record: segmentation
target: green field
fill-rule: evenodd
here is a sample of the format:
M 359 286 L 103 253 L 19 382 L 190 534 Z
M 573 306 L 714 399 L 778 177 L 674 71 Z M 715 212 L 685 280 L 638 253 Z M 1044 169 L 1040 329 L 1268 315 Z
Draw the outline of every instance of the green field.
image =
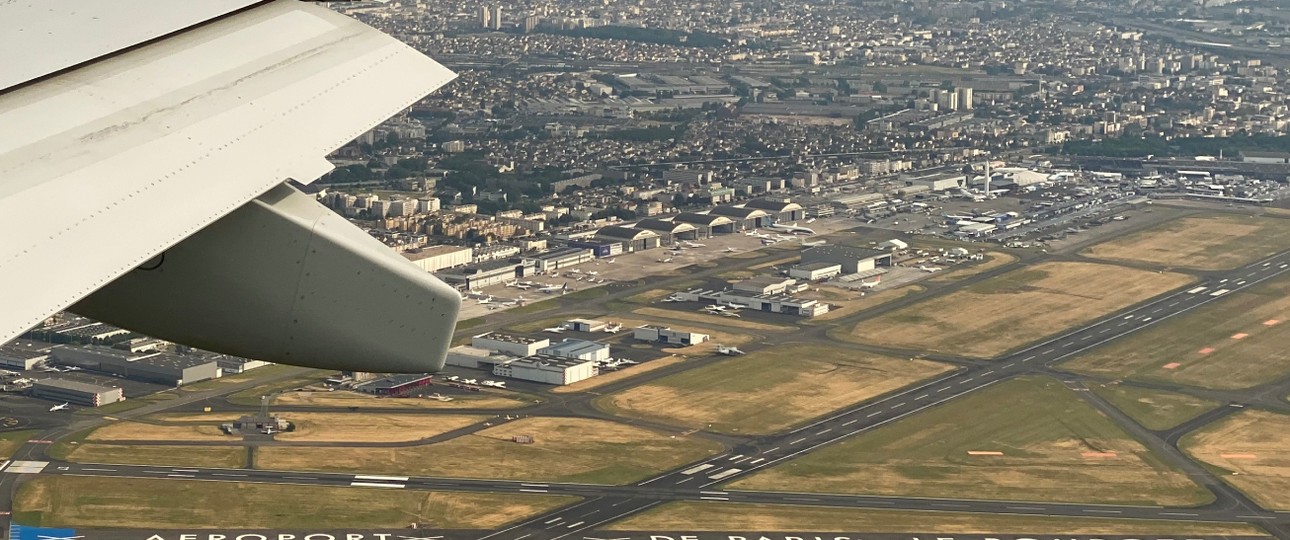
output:
M 354 528 L 406 528 L 411 523 L 438 528 L 493 528 L 576 501 L 573 497 L 515 494 L 446 493 L 404 490 L 160 480 L 116 478 L 61 477 L 39 477 L 21 486 L 14 503 L 14 520 L 25 525 L 145 529 L 262 528 L 285 529 Z
M 1012 379 L 825 448 L 729 485 L 733 489 L 802 491 L 804 485 L 814 492 L 1096 503 L 1185 506 L 1204 504 L 1213 499 L 1211 494 L 1162 461 L 1058 381 L 1043 376 Z
M 1229 214 L 1212 214 L 1177 219 L 1149 229 L 1092 246 L 1083 251 L 1083 255 L 1110 260 L 1146 263 L 1164 266 L 1205 270 L 1219 270 L 1235 268 L 1290 248 L 1290 219 Z
M 1281 277 L 1228 296 L 1203 307 L 1177 316 L 1099 348 L 1064 364 L 1063 368 L 1082 373 L 1111 377 L 1166 382 L 1217 389 L 1236 389 L 1252 387 L 1290 376 L 1290 277 Z
M 1096 393 L 1106 399 L 1146 428 L 1157 431 L 1172 428 L 1219 406 L 1219 403 L 1182 394 L 1120 385 L 1093 388 Z
M 19 430 L 0 433 L 0 458 L 6 459 L 11 457 L 12 453 L 34 436 L 41 432 L 38 430 Z
M 1244 523 L 1182 522 L 1144 520 L 982 514 L 930 511 L 908 511 L 825 508 L 820 507 L 712 502 L 676 502 L 663 505 L 639 515 L 608 525 L 609 530 L 667 530 L 712 531 L 748 530 L 797 532 L 802 530 L 863 531 L 874 533 L 907 533 L 913 531 L 933 530 L 949 534 L 972 534 L 1161 535 L 1192 535 L 1269 536 L 1261 529 Z
M 949 370 L 949 366 L 928 361 L 899 359 L 827 345 L 786 345 L 720 361 L 597 399 L 596 406 L 613 414 L 655 420 L 675 425 L 725 433 L 768 434 L 897 389 Z
M 531 417 L 506 423 L 444 442 L 428 445 L 394 448 L 261 447 L 257 453 L 256 466 L 264 469 L 301 471 L 310 470 L 384 474 L 442 476 L 537 481 L 625 484 L 721 452 L 722 446 L 714 442 L 690 436 L 656 432 L 609 421 L 567 417 Z M 513 441 L 513 436 L 533 436 L 533 444 L 521 444 Z

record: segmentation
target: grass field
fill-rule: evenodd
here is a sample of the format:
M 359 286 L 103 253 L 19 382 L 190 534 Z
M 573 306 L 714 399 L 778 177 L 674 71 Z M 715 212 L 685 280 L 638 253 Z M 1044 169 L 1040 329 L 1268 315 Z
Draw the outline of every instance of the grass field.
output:
M 1195 535 L 1268 536 L 1262 529 L 1243 523 L 1183 522 L 1088 518 L 1071 518 L 922 511 L 905 511 L 827 508 L 803 506 L 729 503 L 719 502 L 676 502 L 663 505 L 639 515 L 608 525 L 609 530 L 663 530 L 718 531 L 745 530 L 797 532 L 805 530 L 862 531 L 873 533 L 907 533 L 911 531 L 933 530 L 949 534 L 1015 534 L 1038 533 L 1080 535 Z
M 618 415 L 643 418 L 717 432 L 766 435 L 947 371 L 951 367 L 933 362 L 889 358 L 871 353 L 818 345 L 785 345 L 743 356 L 735 357 L 673 375 L 599 399 L 595 403 L 600 408 Z
M 404 442 L 420 440 L 482 422 L 485 417 L 460 415 L 379 414 L 363 413 L 301 413 L 293 412 L 282 415 L 296 426 L 294 431 L 280 433 L 275 436 L 276 440 L 323 442 Z
M 85 439 L 94 442 L 135 441 L 235 441 L 239 439 L 224 434 L 219 427 L 219 423 L 235 421 L 240 415 L 211 415 L 203 421 L 176 422 L 166 421 L 164 416 L 151 416 L 148 422 L 134 421 L 125 421 L 109 424 L 91 432 Z
M 1279 510 L 1290 510 L 1290 416 L 1263 411 L 1248 410 L 1185 436 L 1180 445 L 1190 456 L 1229 473 L 1222 478 L 1264 507 Z
M 772 324 L 715 315 L 710 315 L 699 310 L 698 304 L 687 304 L 687 306 L 696 306 L 694 311 L 688 311 L 684 309 L 669 309 L 649 307 L 637 309 L 632 313 L 652 318 L 722 326 L 752 330 L 775 332 L 786 332 L 794 330 L 794 326 Z M 798 318 L 784 315 L 786 322 L 796 322 Z
M 828 313 L 802 320 L 806 324 L 826 324 L 831 321 L 849 316 L 925 290 L 924 286 L 916 285 L 906 285 L 891 289 L 874 292 L 869 290 L 862 298 L 857 292 L 845 291 L 832 287 L 820 287 L 821 292 L 832 293 L 826 296 L 816 297 L 817 293 L 811 293 L 811 297 L 819 299 L 834 305 Z
M 436 528 L 493 528 L 576 501 L 571 497 L 517 494 L 443 493 L 403 490 L 159 480 L 141 479 L 70 477 L 40 477 L 23 485 L 15 500 L 15 518 L 26 525 L 167 529 L 242 528 L 249 529 L 406 528 L 412 522 Z
M 604 385 L 660 369 L 686 361 L 686 358 L 678 356 L 671 356 L 655 360 L 616 371 L 612 371 L 568 385 L 555 386 L 550 392 L 559 394 L 581 392 L 595 389 Z
M 504 409 L 528 406 L 532 403 L 496 394 L 491 391 L 467 396 L 454 396 L 454 401 L 444 402 L 433 399 L 411 398 L 380 398 L 366 394 L 346 391 L 332 392 L 295 392 L 277 395 L 273 401 L 273 405 L 288 406 L 319 407 L 349 407 L 395 409 L 401 408 L 412 409 L 463 409 L 467 408 L 490 409 Z
M 984 254 L 986 259 L 978 263 L 962 267 L 956 267 L 950 270 L 939 273 L 925 280 L 929 283 L 946 283 L 963 279 L 998 268 L 1017 261 L 1017 257 L 1007 253 L 991 251 Z
M 1160 381 L 1217 389 L 1235 389 L 1251 387 L 1290 376 L 1290 277 L 1281 277 L 1228 296 L 1204 307 L 1177 316 L 1063 364 L 1063 368 L 1078 372 L 1121 378 Z
M 1092 246 L 1082 252 L 1087 256 L 1111 260 L 1143 262 L 1172 267 L 1191 268 L 1203 270 L 1218 270 L 1234 268 L 1271 255 L 1290 247 L 1290 219 L 1223 214 L 1181 218 L 1144 231 Z
M 39 433 L 39 430 L 19 430 L 0 433 L 0 459 L 6 459 L 11 457 L 12 453 L 25 443 L 28 440 Z
M 860 323 L 848 333 L 837 332 L 837 337 L 859 342 L 980 357 L 992 357 L 1094 319 L 1191 282 L 1193 277 L 1175 273 L 1160 273 L 1104 264 L 1068 262 L 1052 262 L 1008 272 L 947 295 L 926 300 Z
M 363 472 L 373 474 L 423 475 L 538 481 L 557 481 L 623 484 L 717 453 L 722 450 L 718 444 L 693 437 L 668 435 L 604 420 L 538 417 L 521 419 L 441 443 L 403 448 L 307 448 L 263 447 L 257 455 L 257 466 L 264 469 Z M 535 439 L 534 444 L 519 444 L 510 440 L 517 435 L 532 435 Z
M 283 380 L 271 382 L 236 392 L 228 395 L 227 399 L 234 404 L 257 406 L 261 404 L 262 397 L 267 395 L 274 396 L 282 392 L 287 392 L 321 383 L 323 378 L 321 374 L 317 375 L 311 374 L 308 376 L 294 377 Z
M 806 485 L 810 491 L 888 495 L 1183 506 L 1204 504 L 1212 499 L 1211 494 L 1158 459 L 1123 430 L 1054 379 L 1037 377 L 1009 380 L 906 419 L 879 428 L 733 483 L 731 489 L 800 491 Z M 1003 455 L 973 455 L 968 452 L 999 452 Z
M 1145 427 L 1152 430 L 1165 430 L 1176 426 L 1219 406 L 1219 403 L 1182 394 L 1120 385 L 1094 387 L 1095 392 L 1106 399 Z
M 54 455 L 53 457 L 79 463 L 103 463 L 169 466 L 241 468 L 245 466 L 246 450 L 239 446 L 173 446 L 151 445 L 123 445 L 82 442 L 77 444 L 72 444 L 65 456 Z

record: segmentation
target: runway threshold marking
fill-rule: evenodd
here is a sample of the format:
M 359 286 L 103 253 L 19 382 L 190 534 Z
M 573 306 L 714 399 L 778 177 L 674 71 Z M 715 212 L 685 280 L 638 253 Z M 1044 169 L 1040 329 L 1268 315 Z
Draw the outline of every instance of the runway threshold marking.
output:
M 401 489 L 406 487 L 404 484 L 395 484 L 375 482 L 362 482 L 356 481 L 349 484 L 354 487 L 371 487 L 384 488 Z

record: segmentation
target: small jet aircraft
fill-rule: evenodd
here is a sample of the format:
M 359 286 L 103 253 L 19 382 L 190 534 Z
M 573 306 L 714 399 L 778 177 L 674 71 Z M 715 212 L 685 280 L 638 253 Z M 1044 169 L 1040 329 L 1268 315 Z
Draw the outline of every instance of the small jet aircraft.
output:
M 505 388 L 506 382 L 502 381 L 497 381 L 485 380 L 481 385 L 498 388 Z
M 64 402 L 64 403 L 50 407 L 49 412 L 63 411 L 69 409 L 70 405 L 68 402 Z
M 560 334 L 567 330 L 562 326 L 558 326 L 556 327 L 552 327 L 543 329 L 543 332 L 549 333 Z
M 611 333 L 615 334 L 622 330 L 622 324 L 618 323 L 611 323 L 606 326 L 604 330 L 607 333 Z
M 746 354 L 740 350 L 736 347 L 728 347 L 723 345 L 717 344 L 717 352 L 720 354 L 730 356 L 736 356 Z
M 563 285 L 559 286 L 549 286 L 538 289 L 538 291 L 543 293 L 550 294 L 558 293 L 563 294 L 567 293 L 569 290 L 569 285 L 567 281 Z
M 880 285 L 881 281 L 865 282 L 862 281 L 860 284 L 861 288 L 866 289 L 872 289 L 879 285 Z

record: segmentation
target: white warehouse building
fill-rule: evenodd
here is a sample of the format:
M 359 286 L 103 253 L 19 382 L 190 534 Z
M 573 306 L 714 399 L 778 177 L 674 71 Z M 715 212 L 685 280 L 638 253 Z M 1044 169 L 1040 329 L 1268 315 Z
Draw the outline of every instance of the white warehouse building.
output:
M 494 332 L 473 336 L 472 343 L 473 347 L 490 351 L 505 353 L 521 357 L 536 354 L 542 349 L 550 345 L 549 339 L 543 338 L 532 338 Z
M 493 365 L 492 373 L 496 376 L 549 384 L 560 385 L 572 384 L 598 375 L 599 371 L 594 361 L 589 361 L 542 354 L 499 362 Z
M 609 345 L 592 341 L 576 339 L 565 339 L 560 343 L 548 346 L 536 351 L 540 354 L 595 362 L 610 360 L 610 349 Z

